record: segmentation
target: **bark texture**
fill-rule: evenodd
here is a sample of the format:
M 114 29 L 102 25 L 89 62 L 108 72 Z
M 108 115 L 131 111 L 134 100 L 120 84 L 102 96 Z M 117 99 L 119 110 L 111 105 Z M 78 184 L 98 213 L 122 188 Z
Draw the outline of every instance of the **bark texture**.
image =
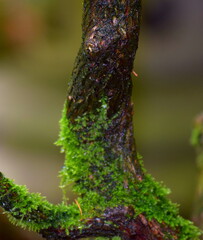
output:
M 107 113 L 107 117 L 106 121 L 111 123 L 106 127 L 101 127 L 99 137 L 91 137 L 90 129 L 95 123 L 95 118 L 89 118 L 84 125 L 75 131 L 81 145 L 87 145 L 87 148 L 97 142 L 103 142 L 104 154 L 104 159 L 98 163 L 93 161 L 89 165 L 88 170 L 88 174 L 75 179 L 75 184 L 80 186 L 80 192 L 84 192 L 81 197 L 86 197 L 86 191 L 92 191 L 97 193 L 102 198 L 104 197 L 106 202 L 110 204 L 115 194 L 114 191 L 119 188 L 121 184 L 124 191 L 130 195 L 132 186 L 139 193 L 139 185 L 144 185 L 145 173 L 136 151 L 135 142 L 133 134 L 133 104 L 131 100 L 132 88 L 132 82 L 131 75 L 133 68 L 133 63 L 138 44 L 140 28 L 141 10 L 141 0 L 84 0 L 84 7 L 83 30 L 83 40 L 75 65 L 67 98 L 66 116 L 70 123 L 74 125 L 78 125 L 78 117 L 91 114 L 98 115 L 98 111 L 102 106 L 102 99 L 105 98 Z M 174 227 L 163 220 L 159 221 L 152 214 L 151 217 L 147 217 L 145 212 L 139 213 L 135 206 L 128 205 L 124 200 L 123 204 L 110 208 L 106 207 L 104 211 L 96 211 L 96 216 L 86 221 L 83 231 L 76 230 L 70 231 L 70 238 L 75 239 L 83 237 L 101 236 L 108 237 L 119 236 L 123 239 L 133 239 L 137 240 L 152 239 L 178 239 L 182 228 L 182 223 L 178 222 L 174 223 Z M 41 232 L 44 236 L 57 235 L 56 229 L 51 228 Z M 172 215 L 176 218 L 172 210 L 165 210 L 163 204 L 157 211 L 165 211 L 167 215 Z M 115 175 L 115 170 L 123 176 L 122 185 Z M 148 190 L 154 192 L 154 197 L 162 201 L 162 197 L 149 187 Z M 112 163 L 116 166 L 113 170 L 110 167 Z M 103 169 L 109 167 L 109 171 L 104 172 Z M 62 239 L 66 239 L 66 233 Z
M 83 33 L 82 44 L 77 57 L 74 68 L 61 123 L 61 130 L 59 142 L 66 155 L 66 161 L 60 174 L 62 178 L 61 186 L 64 190 L 69 182 L 74 182 L 73 190 L 80 195 L 75 204 L 55 207 L 45 201 L 41 202 L 39 196 L 33 196 L 15 185 L 0 173 L 0 205 L 16 219 L 21 221 L 19 225 L 34 228 L 41 233 L 45 239 L 75 239 L 91 237 L 119 237 L 125 240 L 153 240 L 198 239 L 199 231 L 188 221 L 181 218 L 178 214 L 177 207 L 166 197 L 168 190 L 164 188 L 149 175 L 145 171 L 140 158 L 136 151 L 135 142 L 133 135 L 133 104 L 131 100 L 132 88 L 131 74 L 133 69 L 133 63 L 138 44 L 140 28 L 141 10 L 141 0 L 84 0 Z
M 135 54 L 138 47 L 139 34 L 140 30 L 141 4 L 141 0 L 84 0 L 84 7 L 83 30 L 83 40 L 82 45 L 75 63 L 70 90 L 68 96 L 67 118 L 74 124 L 75 119 L 84 114 L 91 112 L 97 114 L 96 110 L 102 106 L 99 100 L 103 97 L 107 98 L 108 111 L 107 114 L 109 120 L 113 119 L 110 127 L 104 130 L 105 132 L 103 141 L 107 142 L 106 157 L 110 160 L 115 161 L 119 156 L 123 158 L 123 163 L 120 168 L 133 173 L 135 178 L 141 180 L 143 174 L 136 155 L 135 144 L 133 136 L 133 127 L 132 123 L 133 111 L 133 104 L 131 100 L 132 86 L 132 81 L 131 76 Z M 103 194 L 110 194 L 110 188 L 109 191 Z M 82 133 L 85 130 L 81 129 Z

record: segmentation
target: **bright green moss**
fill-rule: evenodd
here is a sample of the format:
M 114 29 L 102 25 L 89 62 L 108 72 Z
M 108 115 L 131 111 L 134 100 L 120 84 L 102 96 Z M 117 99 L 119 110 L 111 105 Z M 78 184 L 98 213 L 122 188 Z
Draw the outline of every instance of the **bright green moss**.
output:
M 175 229 L 179 229 L 179 240 L 197 240 L 200 234 L 199 230 L 188 221 L 179 216 L 177 205 L 172 203 L 167 197 L 170 191 L 152 178 L 144 169 L 141 157 L 138 158 L 145 173 L 142 181 L 135 180 L 131 173 L 124 172 L 122 165 L 123 163 L 123 157 L 112 151 L 108 141 L 105 137 L 105 132 L 111 125 L 113 120 L 116 116 L 109 120 L 107 117 L 107 104 L 105 98 L 100 101 L 101 107 L 94 113 L 85 114 L 77 118 L 73 125 L 67 118 L 65 105 L 62 118 L 60 122 L 61 130 L 57 144 L 61 146 L 62 152 L 65 152 L 65 163 L 63 168 L 60 172 L 61 181 L 61 185 L 64 195 L 64 200 L 62 204 L 58 205 L 53 205 L 38 194 L 29 193 L 25 187 L 16 185 L 10 180 L 0 175 L 0 204 L 10 216 L 10 220 L 17 225 L 26 228 L 36 231 L 50 227 L 60 227 L 67 230 L 76 226 L 82 229 L 83 226 L 80 220 L 97 216 L 103 213 L 106 208 L 121 206 L 132 206 L 135 210 L 135 216 L 142 213 L 150 220 L 155 219 L 160 223 L 166 224 Z M 75 203 L 66 206 L 66 188 L 70 183 L 74 183 L 73 189 L 79 196 L 77 200 L 79 206 Z M 124 180 L 128 182 L 128 187 L 124 187 Z M 115 240 L 119 238 L 115 236 Z
M 45 229 L 49 227 L 56 227 L 60 226 L 63 228 L 67 229 L 74 225 L 78 225 L 80 218 L 80 213 L 76 203 L 68 206 L 63 204 L 55 205 L 50 203 L 43 197 L 39 194 L 29 193 L 26 187 L 17 185 L 10 180 L 1 175 L 0 182 L 0 206 L 2 206 L 9 217 L 10 221 L 20 227 L 29 229 L 35 231 L 40 231 L 41 229 Z
M 188 221 L 179 216 L 177 205 L 172 203 L 167 197 L 170 191 L 152 178 L 149 174 L 145 174 L 143 181 L 137 181 L 128 173 L 124 173 L 122 167 L 122 157 L 115 154 L 108 155 L 109 159 L 106 159 L 105 151 L 108 147 L 108 141 L 105 141 L 104 135 L 105 131 L 110 125 L 112 121 L 107 118 L 107 105 L 105 98 L 101 100 L 101 107 L 95 114 L 91 113 L 78 117 L 73 125 L 70 123 L 66 116 L 66 105 L 65 105 L 61 122 L 61 130 L 60 137 L 57 144 L 61 146 L 66 157 L 65 164 L 60 173 L 61 179 L 61 188 L 65 189 L 69 183 L 75 182 L 73 189 L 81 196 L 77 199 L 83 211 L 84 218 L 93 216 L 107 207 L 115 207 L 119 205 L 133 206 L 137 215 L 141 213 L 146 215 L 147 219 L 155 219 L 161 223 L 163 222 L 175 229 L 180 229 L 180 234 L 179 239 L 198 239 L 199 234 L 199 230 Z M 124 179 L 128 181 L 128 189 L 124 188 Z M 111 177 L 110 182 L 106 181 L 106 176 L 110 173 Z M 106 192 L 110 192 L 111 196 L 107 197 Z M 109 182 L 116 183 L 112 186 Z M 143 163 L 140 156 L 141 166 Z M 97 171 L 92 170 L 93 166 Z M 143 167 L 145 173 L 146 171 Z
M 105 150 L 108 146 L 104 139 L 105 130 L 108 128 L 112 121 L 107 119 L 107 106 L 104 98 L 101 102 L 101 109 L 97 110 L 96 114 L 89 113 L 89 115 L 85 114 L 82 116 L 77 118 L 74 125 L 70 123 L 66 116 L 66 105 L 65 105 L 62 118 L 60 122 L 61 128 L 59 139 L 56 144 L 62 146 L 61 150 L 65 153 L 66 160 L 63 168 L 60 172 L 61 182 L 61 187 L 64 193 L 65 194 L 65 190 L 68 184 L 75 183 L 73 189 L 79 194 L 86 194 L 92 189 L 96 187 L 101 190 L 103 185 L 103 191 L 107 190 L 105 189 L 107 185 L 102 184 L 108 174 L 111 174 L 111 180 L 116 177 L 120 177 L 120 173 L 118 173 L 118 167 L 122 159 L 117 159 L 113 158 L 112 161 L 105 159 Z M 63 198 L 66 199 L 65 195 Z

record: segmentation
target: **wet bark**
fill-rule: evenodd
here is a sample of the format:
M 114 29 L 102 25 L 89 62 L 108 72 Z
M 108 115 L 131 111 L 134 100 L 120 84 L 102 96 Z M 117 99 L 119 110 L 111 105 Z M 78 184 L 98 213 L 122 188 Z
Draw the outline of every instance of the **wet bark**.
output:
M 132 81 L 131 76 L 133 69 L 133 63 L 138 45 L 141 16 L 141 0 L 84 0 L 83 36 L 83 41 L 76 60 L 68 93 L 67 118 L 74 124 L 77 117 L 90 112 L 96 113 L 101 104 L 99 100 L 103 97 L 107 97 L 108 113 L 109 120 L 114 116 L 112 123 L 105 132 L 103 141 L 107 143 L 105 155 L 108 161 L 114 161 L 121 155 L 123 160 L 120 167 L 121 171 L 129 172 L 134 182 L 143 180 L 144 173 L 138 159 L 135 144 L 133 133 L 133 104 L 131 100 L 132 88 Z M 52 228 L 40 231 L 44 237 L 51 236 L 55 239 L 73 239 L 102 236 L 107 237 L 119 236 L 123 239 L 149 240 L 162 239 L 177 239 L 177 233 L 164 223 L 159 223 L 155 220 L 149 221 L 142 213 L 134 218 L 134 209 L 130 207 L 122 206 L 114 208 L 108 208 L 99 216 L 88 220 L 84 220 L 86 226 L 82 231 L 75 229 L 70 231 L 69 237 L 64 231 Z M 109 176 L 105 176 L 104 183 L 110 187 L 104 192 L 100 192 L 96 186 L 92 190 L 98 192 L 108 199 L 111 198 L 111 191 L 116 184 Z M 96 173 L 99 169 L 92 169 L 92 176 L 96 177 Z M 128 181 L 123 182 L 124 187 L 128 189 Z
M 200 233 L 191 223 L 181 218 L 175 205 L 170 202 L 166 196 L 168 191 L 147 174 L 137 153 L 133 133 L 133 104 L 131 100 L 132 88 L 131 74 L 133 70 L 133 61 L 138 47 L 141 13 L 141 0 L 84 0 L 83 32 L 82 43 L 76 60 L 68 93 L 66 106 L 63 121 L 62 142 L 61 147 L 65 141 L 64 150 L 69 151 L 63 168 L 67 182 L 74 182 L 75 191 L 80 195 L 78 199 L 85 209 L 83 214 L 79 204 L 55 206 L 45 201 L 39 201 L 35 204 L 35 197 L 14 184 L 0 173 L 0 206 L 14 217 L 16 223 L 22 226 L 36 226 L 45 239 L 66 240 L 93 237 L 106 237 L 110 238 L 117 236 L 125 240 L 161 240 L 192 239 L 197 240 Z M 67 147 L 73 147 L 70 151 Z M 91 156 L 91 160 L 85 156 Z M 94 200 L 90 199 L 93 195 Z
M 83 32 L 83 42 L 76 61 L 73 73 L 71 86 L 68 96 L 68 103 L 67 116 L 74 124 L 74 119 L 85 113 L 94 112 L 102 104 L 98 101 L 103 97 L 107 97 L 108 107 L 108 115 L 109 119 L 116 114 L 119 114 L 113 121 L 110 128 L 105 133 L 109 148 L 109 152 L 115 152 L 119 155 L 123 155 L 125 169 L 134 173 L 134 177 L 139 179 L 142 178 L 142 172 L 137 159 L 135 147 L 135 142 L 133 136 L 133 127 L 132 123 L 133 111 L 133 104 L 131 100 L 132 88 L 132 81 L 131 76 L 135 54 L 138 47 L 139 34 L 140 30 L 141 4 L 141 0 L 93 0 L 95 1 L 84 0 L 84 7 Z

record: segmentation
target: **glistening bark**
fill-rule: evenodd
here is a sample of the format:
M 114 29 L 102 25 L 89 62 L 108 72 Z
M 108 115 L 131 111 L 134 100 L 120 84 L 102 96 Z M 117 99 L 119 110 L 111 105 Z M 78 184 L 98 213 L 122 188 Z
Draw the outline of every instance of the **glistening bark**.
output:
M 133 133 L 133 104 L 131 100 L 132 88 L 131 74 L 133 69 L 133 63 L 138 44 L 140 28 L 141 8 L 141 0 L 84 0 L 83 35 L 83 41 L 77 57 L 67 98 L 65 111 L 69 124 L 78 125 L 78 120 L 83 116 L 85 123 L 73 130 L 78 139 L 78 148 L 88 149 L 98 142 L 104 151 L 93 154 L 93 161 L 89 160 L 87 174 L 83 174 L 78 177 L 73 176 L 71 180 L 75 182 L 76 187 L 79 186 L 79 192 L 83 199 L 88 198 L 89 191 L 96 192 L 100 197 L 105 199 L 106 204 L 104 210 L 95 210 L 95 216 L 85 221 L 85 226 L 82 231 L 76 230 L 70 231 L 70 237 L 74 239 L 83 237 L 98 236 L 112 237 L 119 236 L 123 239 L 134 239 L 138 240 L 151 239 L 178 239 L 182 233 L 186 239 L 190 236 L 184 233 L 183 224 L 170 202 L 163 197 L 163 191 L 148 179 L 136 151 Z M 100 109 L 106 107 L 106 120 L 109 123 L 107 127 L 104 122 L 96 123 L 100 118 L 96 115 L 102 115 Z M 51 228 L 41 232 L 44 236 L 57 235 L 57 229 Z M 130 204 L 129 198 L 133 198 L 135 191 L 139 200 L 134 199 L 134 204 Z M 67 163 L 65 173 L 73 166 Z M 98 162 L 97 158 L 100 153 L 104 155 Z M 115 193 L 115 189 L 122 189 L 119 194 Z M 158 213 L 165 212 L 159 220 Z M 178 219 L 173 225 L 171 218 Z M 101 132 L 98 136 L 93 131 Z M 87 164 L 84 157 L 82 164 Z M 115 197 L 119 198 L 116 206 Z M 66 179 L 61 184 L 65 186 Z M 97 123 L 102 126 L 94 127 Z M 119 201 L 120 195 L 123 202 Z M 157 215 L 151 212 L 157 211 Z M 126 193 L 126 197 L 121 196 Z M 70 170 L 69 175 L 73 174 Z M 64 240 L 66 235 L 64 231 Z
M 68 97 L 67 117 L 73 124 L 77 117 L 90 112 L 96 113 L 97 108 L 101 107 L 101 103 L 99 100 L 103 97 L 107 98 L 108 119 L 110 120 L 114 117 L 109 128 L 105 130 L 105 138 L 103 139 L 107 144 L 106 155 L 108 161 L 117 159 L 122 156 L 123 162 L 121 168 L 121 172 L 124 169 L 133 173 L 135 178 L 141 180 L 143 174 L 136 155 L 135 144 L 133 136 L 133 126 L 132 122 L 133 110 L 133 105 L 131 100 L 132 86 L 132 81 L 131 76 L 135 54 L 138 46 L 141 12 L 141 0 L 93 0 L 95 1 L 84 0 L 84 7 L 83 32 L 83 42 L 76 61 L 72 78 L 72 85 L 69 92 Z
M 61 187 L 64 193 L 64 201 L 61 205 L 53 206 L 38 195 L 28 193 L 26 189 L 16 185 L 0 173 L 0 205 L 11 216 L 11 220 L 21 226 L 40 232 L 47 239 L 74 239 L 90 237 L 106 237 L 111 238 L 116 236 L 126 240 L 159 240 L 163 239 L 167 240 L 176 239 L 188 240 L 190 239 L 197 240 L 200 233 L 190 222 L 180 217 L 176 206 L 169 201 L 167 197 L 168 190 L 155 181 L 143 168 L 142 161 L 136 151 L 132 125 L 133 105 L 131 100 L 132 86 L 131 74 L 133 66 L 133 62 L 138 45 L 140 27 L 141 7 L 141 0 L 84 0 L 83 35 L 83 41 L 75 65 L 61 122 L 61 130 L 58 145 L 61 145 L 66 157 L 64 166 L 60 173 L 61 179 Z M 66 187 L 70 182 L 74 182 L 73 189 L 79 196 L 75 203 L 69 205 L 65 204 L 65 193 Z

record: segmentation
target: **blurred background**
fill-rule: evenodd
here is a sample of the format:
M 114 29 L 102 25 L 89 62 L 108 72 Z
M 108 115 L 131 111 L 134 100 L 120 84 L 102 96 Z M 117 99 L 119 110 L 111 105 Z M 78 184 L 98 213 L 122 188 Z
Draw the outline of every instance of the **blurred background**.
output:
M 61 199 L 61 192 L 58 187 L 59 183 L 58 172 L 63 164 L 64 156 L 59 152 L 59 148 L 53 145 L 57 138 L 59 129 L 58 122 L 66 95 L 67 83 L 70 78 L 73 65 L 81 40 L 82 0 L 0 0 L 0 170 L 8 177 L 15 179 L 15 183 L 27 185 L 31 192 L 41 192 L 51 203 L 59 203 Z M 197 174 L 195 163 L 195 154 L 189 142 L 194 117 L 203 110 L 203 30 L 202 26 L 203 18 L 203 2 L 198 0 L 155 0 L 144 2 L 141 34 L 139 48 L 136 58 L 134 69 L 139 74 L 138 78 L 133 77 L 134 89 L 133 93 L 135 120 L 135 133 L 138 151 L 144 156 L 145 166 L 152 175 L 172 190 L 171 199 L 180 205 L 180 212 L 185 217 L 190 218 L 195 189 Z M 12 226 L 4 215 L 0 215 L 0 240 L 38 240 L 43 239 L 36 234 Z

